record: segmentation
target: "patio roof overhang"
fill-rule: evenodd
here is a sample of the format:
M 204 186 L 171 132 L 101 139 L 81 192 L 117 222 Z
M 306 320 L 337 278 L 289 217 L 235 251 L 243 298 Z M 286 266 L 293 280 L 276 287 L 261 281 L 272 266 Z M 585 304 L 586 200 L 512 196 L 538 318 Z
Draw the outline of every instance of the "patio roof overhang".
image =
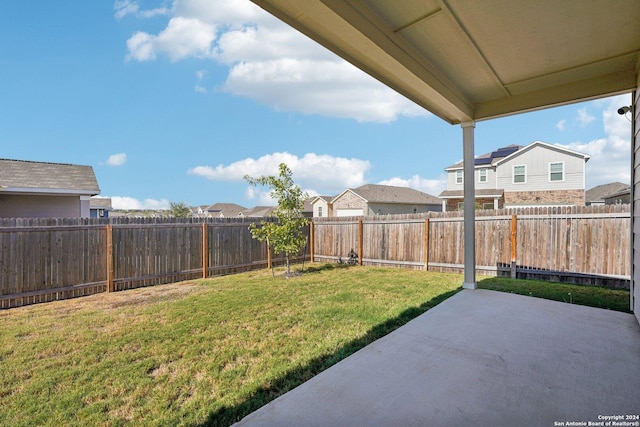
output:
M 401 2 L 380 0 L 252 0 L 258 5 L 439 117 L 453 124 L 476 121 L 635 90 L 640 58 L 640 2 L 633 0 L 597 0 L 588 2 L 509 0 L 405 0 Z

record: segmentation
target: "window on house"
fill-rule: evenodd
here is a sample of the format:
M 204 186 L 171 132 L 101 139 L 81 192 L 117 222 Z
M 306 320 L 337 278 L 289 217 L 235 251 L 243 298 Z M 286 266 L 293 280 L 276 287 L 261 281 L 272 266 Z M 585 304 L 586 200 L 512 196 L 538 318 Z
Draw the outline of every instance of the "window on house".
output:
M 458 211 L 463 211 L 464 209 L 464 202 L 458 202 Z
M 417 213 L 417 207 L 413 207 L 413 213 Z
M 479 170 L 479 182 L 484 183 L 485 181 L 486 183 L 488 179 L 487 176 L 487 168 L 483 168 Z
M 323 213 L 322 206 L 318 206 L 318 217 L 322 217 L 323 215 Z
M 457 170 L 456 173 L 456 184 L 462 184 L 463 182 L 463 171 L 461 170 Z
M 521 165 L 517 166 L 513 166 L 513 183 L 526 183 L 526 166 L 524 165 Z
M 485 210 L 493 210 L 494 208 L 494 203 L 492 202 L 484 202 L 482 205 L 482 209 Z
M 552 181 L 563 181 L 564 179 L 564 163 L 562 162 L 558 162 L 554 163 L 549 163 L 549 180 Z

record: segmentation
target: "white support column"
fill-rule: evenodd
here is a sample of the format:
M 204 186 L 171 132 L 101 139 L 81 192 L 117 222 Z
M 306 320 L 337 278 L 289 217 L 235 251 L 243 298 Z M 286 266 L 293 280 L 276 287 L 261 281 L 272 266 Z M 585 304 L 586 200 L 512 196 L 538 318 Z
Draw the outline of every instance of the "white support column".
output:
M 463 152 L 464 174 L 464 279 L 463 288 L 468 289 L 477 289 L 475 270 L 475 185 L 474 136 L 475 121 L 461 123 L 463 134 Z

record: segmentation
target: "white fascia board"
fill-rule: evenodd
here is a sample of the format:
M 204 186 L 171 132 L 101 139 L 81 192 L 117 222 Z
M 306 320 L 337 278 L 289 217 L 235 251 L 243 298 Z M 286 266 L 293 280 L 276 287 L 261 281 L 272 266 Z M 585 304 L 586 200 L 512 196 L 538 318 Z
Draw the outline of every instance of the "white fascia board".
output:
M 503 158 L 495 163 L 495 167 L 510 160 L 536 147 L 537 146 L 541 146 L 552 150 L 561 151 L 567 154 L 576 156 L 584 158 L 585 162 L 589 160 L 590 156 L 587 154 L 582 153 L 563 147 L 559 145 L 554 145 L 541 141 L 534 141 L 534 142 L 511 154 Z
M 18 187 L 8 187 L 0 186 L 0 193 L 30 194 L 37 195 L 59 195 L 63 196 L 68 195 L 74 195 L 83 196 L 81 195 L 91 196 L 100 194 L 99 190 L 95 191 L 72 189 L 52 189 L 48 188 Z

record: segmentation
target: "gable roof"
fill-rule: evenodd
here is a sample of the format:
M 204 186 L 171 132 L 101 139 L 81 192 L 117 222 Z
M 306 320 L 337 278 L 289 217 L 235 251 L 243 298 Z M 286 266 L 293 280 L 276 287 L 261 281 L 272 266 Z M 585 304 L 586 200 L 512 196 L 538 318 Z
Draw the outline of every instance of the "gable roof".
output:
M 498 148 L 494 151 L 477 156 L 474 159 L 474 166 L 483 165 L 493 165 L 500 160 L 517 151 L 525 147 L 524 146 L 513 144 L 505 147 Z M 462 161 L 455 164 L 445 168 L 445 170 L 461 169 L 464 166 Z
M 380 81 L 449 123 L 455 124 L 486 119 L 606 96 L 635 90 L 640 69 L 640 2 L 600 0 L 580 2 L 549 0 L 532 1 L 528 0 L 438 1 L 412 0 L 395 1 L 361 0 L 301 1 L 297 0 L 252 0 L 252 1 Z
M 112 208 L 112 199 L 107 197 L 97 197 L 95 196 L 90 198 L 90 208 L 93 209 L 102 209 L 111 210 Z
M 586 163 L 591 157 L 587 154 L 575 151 L 558 145 L 554 145 L 550 144 L 540 141 L 536 141 L 500 159 L 496 163 L 496 165 L 507 161 L 515 157 L 519 156 L 532 149 L 540 146 L 551 150 L 558 151 L 562 152 L 568 155 L 571 155 L 583 158 Z
M 255 207 L 247 209 L 241 212 L 243 217 L 264 217 L 273 216 L 273 212 L 278 208 L 275 206 L 255 206 Z
M 554 145 L 541 141 L 535 141 L 527 146 L 516 145 L 514 144 L 508 146 L 499 148 L 494 151 L 477 156 L 474 159 L 474 165 L 477 167 L 495 166 L 514 157 L 518 156 L 538 146 L 545 147 L 549 149 L 565 152 L 567 154 L 583 157 L 587 162 L 591 156 L 558 145 Z M 445 168 L 445 171 L 455 170 L 463 168 L 464 162 L 460 162 Z
M 369 203 L 411 204 L 441 204 L 440 200 L 436 197 L 431 195 L 411 188 L 394 186 L 370 184 L 366 184 L 359 187 L 345 190 L 333 199 L 332 203 L 347 192 L 352 193 Z
M 317 195 L 319 196 L 315 196 L 309 199 L 309 201 L 311 204 L 312 205 L 316 203 L 317 201 L 321 200 L 329 204 L 333 201 L 332 200 L 337 196 L 331 196 Z
M 613 183 L 602 184 L 585 191 L 585 201 L 587 204 L 595 202 L 604 202 L 605 198 L 618 194 L 629 189 L 630 185 L 619 182 L 611 182 Z
M 203 209 L 209 213 L 220 215 L 227 218 L 236 217 L 242 212 L 248 208 L 232 203 L 216 203 Z
M 100 194 L 100 190 L 92 167 L 88 166 L 58 163 L 54 163 L 18 160 L 0 159 L 0 191 L 35 193 L 94 195 Z

